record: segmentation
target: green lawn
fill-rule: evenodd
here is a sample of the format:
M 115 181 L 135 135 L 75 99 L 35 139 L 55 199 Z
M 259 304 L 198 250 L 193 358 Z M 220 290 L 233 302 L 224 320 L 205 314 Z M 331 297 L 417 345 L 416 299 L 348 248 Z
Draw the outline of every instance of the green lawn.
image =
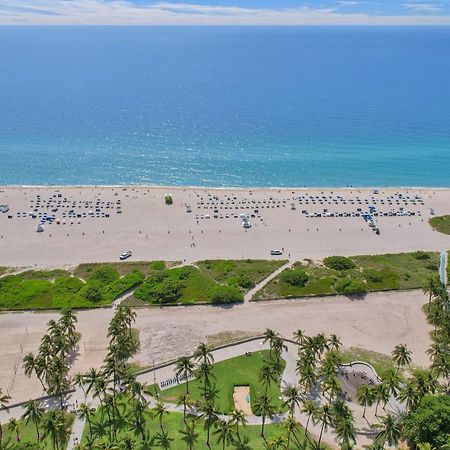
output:
M 264 364 L 264 359 L 268 357 L 269 352 L 266 350 L 259 352 L 255 352 L 248 356 L 243 355 L 223 361 L 214 364 L 212 372 L 215 378 L 213 380 L 219 393 L 219 397 L 216 403 L 216 410 L 222 413 L 230 413 L 234 408 L 233 394 L 234 386 L 249 386 L 250 390 L 250 400 L 253 408 L 254 401 L 259 394 L 263 393 L 264 388 L 258 378 L 259 371 Z M 185 384 L 182 384 L 160 392 L 161 397 L 164 401 L 175 402 L 180 394 L 185 392 L 186 388 Z M 269 389 L 268 394 L 279 411 L 283 411 L 280 388 L 280 382 L 272 384 Z M 201 390 L 202 384 L 201 380 L 197 379 L 189 382 L 190 395 L 195 402 L 201 399 Z M 154 387 L 147 387 L 149 393 L 154 394 Z M 283 360 L 283 369 L 285 364 Z
M 303 270 L 308 276 L 308 282 L 303 286 L 295 286 L 283 280 L 283 274 L 280 274 L 268 283 L 263 289 L 256 293 L 252 300 L 327 295 L 377 291 L 421 288 L 429 275 L 438 274 L 439 260 L 439 254 L 435 252 L 415 252 L 409 253 L 359 256 L 349 257 L 357 266 L 352 269 L 339 271 L 328 268 L 320 261 L 305 260 L 294 264 L 293 268 Z M 356 284 L 355 292 L 346 292 L 342 287 L 346 283 L 353 283 L 354 288 Z
M 26 449 L 25 448 L 32 450 L 48 450 L 52 449 L 51 440 L 49 436 L 41 440 L 40 445 L 37 444 L 37 435 L 35 427 L 31 420 L 27 425 L 25 420 L 19 420 L 19 430 L 20 442 L 24 446 L 20 448 Z M 13 448 L 16 443 L 16 434 L 11 432 L 8 428 L 7 423 L 2 423 L 3 437 L 3 444 L 5 449 Z M 70 431 L 74 418 L 74 414 L 65 414 L 67 427 Z M 41 438 L 43 437 L 44 431 L 41 425 L 40 430 Z M 42 418 L 42 422 L 45 421 L 46 413 Z M 65 449 L 66 442 L 60 447 Z
M 434 217 L 429 220 L 429 222 L 433 229 L 434 229 L 439 232 L 446 234 L 450 234 L 450 215 L 446 215 L 444 216 L 440 216 Z
M 185 429 L 183 421 L 183 414 L 173 412 L 166 414 L 163 420 L 164 430 L 168 432 L 171 450 L 185 450 L 190 447 L 183 441 L 181 431 Z M 120 399 L 119 408 L 120 417 L 117 421 L 119 428 L 118 435 L 119 439 L 126 435 L 130 436 L 137 441 L 141 437 L 135 428 L 132 410 L 126 399 Z M 243 441 L 245 438 L 249 439 L 249 448 L 253 450 L 262 450 L 266 448 L 260 435 L 260 426 L 248 426 L 240 429 L 240 434 Z M 93 421 L 93 434 L 99 443 L 108 438 L 109 428 L 108 430 L 107 414 L 102 412 L 99 408 Z M 155 441 L 155 435 L 160 431 L 158 419 L 153 418 L 148 412 L 145 419 L 146 433 L 149 437 L 147 446 L 138 447 L 143 449 L 160 448 Z M 202 450 L 206 448 L 206 431 L 202 422 L 199 418 L 195 429 L 198 434 L 198 440 L 194 446 L 194 450 Z M 286 435 L 285 430 L 279 425 L 266 425 L 265 429 L 266 439 L 269 441 L 279 435 Z M 214 433 L 214 428 L 211 429 L 211 448 L 214 450 L 222 450 L 222 445 L 217 444 L 217 437 Z M 308 440 L 305 448 L 295 443 L 295 439 L 293 439 L 294 443 L 290 446 L 291 450 L 303 449 L 308 450 L 313 448 Z M 297 435 L 300 444 L 304 443 L 304 430 L 300 428 Z M 89 432 L 88 425 L 85 428 L 82 442 L 87 442 Z M 225 448 L 236 448 L 233 446 L 228 446 Z

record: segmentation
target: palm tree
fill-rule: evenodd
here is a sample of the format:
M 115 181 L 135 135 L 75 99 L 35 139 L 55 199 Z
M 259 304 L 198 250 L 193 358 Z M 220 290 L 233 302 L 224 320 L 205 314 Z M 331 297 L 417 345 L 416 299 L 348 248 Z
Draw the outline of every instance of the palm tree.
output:
M 30 378 L 33 373 L 34 372 L 35 372 L 41 384 L 44 391 L 45 391 L 45 386 L 42 380 L 41 375 L 42 373 L 40 365 L 40 358 L 37 356 L 36 358 L 30 351 L 23 359 L 23 366 L 25 375 Z
M 196 418 L 190 421 L 190 424 L 186 424 L 186 429 L 184 430 L 180 430 L 180 433 L 183 435 L 182 440 L 189 446 L 189 450 L 193 450 L 194 445 L 197 443 L 199 435 L 195 430 L 196 426 Z
M 204 426 L 207 431 L 207 437 L 206 444 L 209 449 L 211 449 L 210 444 L 210 430 L 211 428 L 215 423 L 218 419 L 218 417 L 211 402 L 206 402 L 202 407 L 201 409 L 202 413 L 200 416 L 204 421 Z
M 120 444 L 120 449 L 123 450 L 133 450 L 136 446 L 136 441 L 131 437 L 133 436 L 126 434 L 121 440 L 119 444 Z
M 9 395 L 5 394 L 3 394 L 1 387 L 0 390 L 0 410 L 3 409 L 7 409 L 7 405 L 8 405 L 11 398 Z M 2 444 L 3 432 L 1 422 L 0 420 L 0 449 L 2 448 Z M 0 417 L 1 419 L 1 415 Z
M 239 442 L 241 442 L 240 432 L 239 431 L 239 427 L 241 426 L 245 427 L 247 424 L 247 420 L 244 413 L 240 410 L 234 409 L 231 414 L 230 417 L 231 423 L 234 425 L 237 437 Z
M 320 433 L 319 438 L 317 444 L 317 448 L 320 449 L 321 442 L 323 433 L 323 431 L 328 429 L 328 427 L 332 425 L 332 411 L 330 405 L 324 404 L 323 406 L 319 407 L 313 419 L 316 424 L 320 423 L 321 425 Z
M 328 344 L 330 349 L 336 351 L 338 351 L 342 345 L 342 343 L 340 339 L 337 335 L 333 334 L 332 334 L 328 340 Z
M 216 431 L 213 433 L 217 435 L 217 443 L 222 445 L 222 449 L 225 450 L 225 447 L 229 445 L 233 442 L 234 431 L 232 423 L 230 421 L 220 420 L 215 423 Z
M 391 414 L 388 414 L 384 417 L 380 417 L 380 424 L 376 424 L 376 428 L 380 428 L 380 431 L 376 434 L 376 439 L 384 444 L 385 442 L 390 446 L 397 446 L 401 436 L 401 428 L 400 424 L 395 416 Z
M 294 436 L 296 440 L 298 445 L 300 445 L 296 435 L 296 431 L 298 430 L 298 424 L 294 418 L 293 416 L 289 416 L 286 420 L 282 422 L 282 426 L 287 430 L 287 447 L 289 450 L 290 446 L 291 436 L 293 435 Z
M 380 383 L 374 387 L 375 399 L 376 403 L 375 414 L 378 418 L 378 408 L 381 401 L 383 404 L 383 409 L 385 409 L 385 407 L 390 398 L 390 394 L 388 386 L 384 383 L 382 382 Z
M 324 397 L 327 392 L 329 395 L 329 402 L 331 403 L 333 398 L 339 395 L 342 391 L 341 385 L 337 377 L 334 374 L 330 376 L 327 376 L 324 380 L 322 384 L 322 391 L 324 395 Z
M 304 341 L 306 337 L 306 336 L 303 330 L 299 329 L 293 333 L 293 340 L 298 344 L 302 344 Z
M 265 393 L 267 396 L 268 390 L 272 382 L 276 381 L 276 374 L 271 366 L 267 364 L 266 364 L 261 367 L 258 377 L 261 382 L 265 388 Z
M 279 435 L 264 444 L 267 450 L 287 450 L 288 448 L 285 436 Z
M 79 408 L 78 415 L 79 418 L 84 419 L 87 421 L 89 430 L 89 435 L 92 436 L 92 418 L 94 417 L 95 413 L 95 408 L 90 408 L 87 404 L 83 403 L 82 403 Z
M 268 417 L 272 419 L 275 412 L 275 408 L 270 397 L 265 394 L 257 396 L 255 403 L 255 414 L 262 416 L 261 437 L 266 441 L 264 433 L 265 425 L 266 418 Z
M 353 417 L 346 417 L 339 420 L 335 423 L 335 433 L 338 438 L 341 445 L 341 449 L 345 450 L 346 449 L 351 449 L 356 442 L 356 430 L 354 424 Z
M 270 358 L 272 355 L 272 346 L 273 340 L 279 336 L 275 331 L 267 328 L 263 334 L 264 340 L 263 338 L 263 343 L 265 343 L 269 342 L 270 347 L 269 352 Z
M 403 367 L 410 364 L 412 360 L 411 357 L 412 352 L 408 350 L 407 346 L 402 344 L 400 344 L 395 346 L 394 350 L 392 352 L 392 356 L 394 361 L 397 365 L 397 371 L 399 371 L 401 367 Z
M 316 416 L 318 411 L 318 407 L 315 401 L 311 399 L 307 399 L 303 404 L 303 407 L 300 412 L 307 415 L 307 421 L 305 429 L 305 437 L 307 437 L 308 433 L 308 429 L 310 421 L 310 419 L 315 417 Z
M 284 406 L 288 407 L 290 412 L 290 416 L 293 417 L 294 413 L 296 407 L 299 408 L 303 400 L 303 398 L 297 386 L 289 385 L 283 390 L 283 395 L 285 398 L 284 402 Z
M 163 420 L 164 416 L 168 414 L 168 412 L 165 406 L 162 402 L 158 402 L 154 408 L 152 410 L 152 414 L 158 418 L 160 427 L 162 432 L 164 433 Z
M 85 400 L 86 402 L 87 393 L 85 389 L 84 384 L 86 383 L 85 376 L 84 374 L 78 373 L 74 375 L 73 380 L 74 385 L 77 386 L 81 387 L 82 390 L 84 395 Z
M 155 441 L 160 448 L 164 450 L 169 450 L 171 446 L 171 442 L 175 439 L 169 437 L 169 435 L 167 431 L 163 430 L 162 431 L 157 433 L 155 437 Z
M 44 428 L 43 438 L 50 437 L 52 444 L 53 450 L 59 450 L 59 443 L 63 444 L 67 439 L 69 432 L 65 418 L 63 413 L 59 410 L 51 410 L 47 415 L 43 423 L 43 430 Z
M 200 362 L 200 361 L 204 363 L 211 364 L 214 362 L 214 358 L 212 354 L 212 348 L 204 343 L 205 342 L 201 342 L 197 347 L 193 355 L 193 357 L 198 361 L 196 362 Z
M 363 408 L 363 413 L 362 417 L 367 420 L 365 415 L 367 406 L 371 407 L 375 400 L 375 393 L 374 388 L 367 384 L 363 383 L 359 387 L 356 392 L 356 398 L 358 402 Z
M 409 411 L 418 403 L 419 399 L 419 395 L 417 391 L 415 383 L 411 380 L 407 380 L 406 382 L 398 394 L 398 400 L 406 404 L 406 410 Z
M 21 419 L 25 419 L 27 425 L 31 420 L 35 426 L 37 438 L 37 442 L 40 442 L 40 438 L 39 425 L 45 410 L 38 401 L 34 400 L 26 401 L 25 407 L 25 411 Z
M 10 418 L 7 424 L 7 427 L 10 432 L 16 434 L 16 441 L 19 442 L 20 442 L 20 431 L 19 422 L 14 418 Z
M 183 421 L 185 424 L 186 426 L 186 418 L 187 406 L 191 404 L 190 396 L 188 394 L 184 393 L 179 395 L 177 401 L 177 405 L 180 406 L 182 405 L 183 407 Z
M 193 362 L 191 358 L 187 356 L 182 356 L 177 360 L 176 367 L 176 375 L 177 377 L 181 377 L 186 379 L 186 394 L 189 395 L 189 376 L 190 378 L 193 374 L 194 368 L 195 367 Z
M 430 304 L 433 297 L 435 297 L 439 292 L 441 285 L 439 278 L 435 276 L 431 276 L 429 277 L 428 277 L 423 287 L 423 290 L 424 294 L 429 295 L 429 299 L 428 303 Z

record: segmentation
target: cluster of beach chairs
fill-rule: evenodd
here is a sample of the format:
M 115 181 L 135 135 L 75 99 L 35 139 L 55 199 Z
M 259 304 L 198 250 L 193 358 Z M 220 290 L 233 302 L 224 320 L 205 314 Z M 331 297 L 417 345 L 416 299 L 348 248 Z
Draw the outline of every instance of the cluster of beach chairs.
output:
M 16 217 L 23 218 L 39 219 L 41 224 L 50 224 L 54 223 L 63 225 L 67 224 L 80 223 L 82 218 L 109 218 L 112 213 L 122 214 L 122 209 L 121 200 L 111 201 L 102 201 L 99 197 L 94 200 L 75 200 L 65 197 L 60 193 L 56 193 L 49 197 L 44 198 L 38 193 L 30 202 L 30 211 L 20 211 L 16 213 Z M 9 213 L 8 218 L 12 219 L 13 215 Z

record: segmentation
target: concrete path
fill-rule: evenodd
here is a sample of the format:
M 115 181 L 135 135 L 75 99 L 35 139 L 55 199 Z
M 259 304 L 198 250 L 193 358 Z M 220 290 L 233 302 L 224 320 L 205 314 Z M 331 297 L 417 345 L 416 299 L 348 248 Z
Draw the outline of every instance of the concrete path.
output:
M 291 267 L 294 262 L 295 261 L 289 261 L 273 272 L 267 277 L 265 278 L 253 288 L 245 294 L 244 298 L 244 302 L 250 302 L 253 296 L 254 295 L 265 286 L 274 278 L 280 273 L 284 270 L 290 267 Z

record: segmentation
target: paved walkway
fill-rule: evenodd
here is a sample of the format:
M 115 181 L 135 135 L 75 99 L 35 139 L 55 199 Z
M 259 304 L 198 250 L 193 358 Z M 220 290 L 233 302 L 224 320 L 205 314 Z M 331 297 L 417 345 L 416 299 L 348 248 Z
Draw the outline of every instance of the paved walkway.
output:
M 253 288 L 245 294 L 244 298 L 244 302 L 250 302 L 253 296 L 254 295 L 265 286 L 274 278 L 280 273 L 287 268 L 291 267 L 294 262 L 295 261 L 289 261 L 273 272 L 267 277 L 265 278 Z

